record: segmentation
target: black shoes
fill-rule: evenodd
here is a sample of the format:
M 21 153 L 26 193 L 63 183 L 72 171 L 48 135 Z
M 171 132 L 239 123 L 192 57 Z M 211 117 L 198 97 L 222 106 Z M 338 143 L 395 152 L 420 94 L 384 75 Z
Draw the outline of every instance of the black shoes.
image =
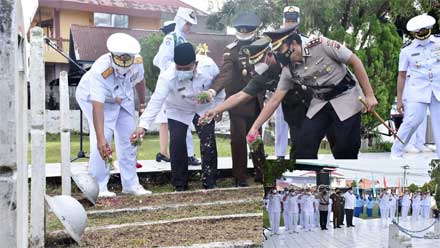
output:
M 192 157 L 188 157 L 188 165 L 191 166 L 200 166 L 201 164 L 201 162 L 194 156 L 190 156 Z
M 168 158 L 168 157 L 164 155 L 159 152 L 159 153 L 156 154 L 156 161 L 159 162 L 163 161 L 166 162 L 170 162 L 170 158 Z
M 285 160 L 285 157 L 283 156 L 277 156 L 277 160 L 281 160 L 279 161 Z

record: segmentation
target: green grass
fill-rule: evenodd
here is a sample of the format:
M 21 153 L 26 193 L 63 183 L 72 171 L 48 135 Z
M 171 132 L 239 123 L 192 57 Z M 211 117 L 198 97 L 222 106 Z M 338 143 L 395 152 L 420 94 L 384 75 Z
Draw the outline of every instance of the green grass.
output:
M 138 151 L 138 160 L 154 160 L 156 155 L 159 150 L 159 136 L 156 134 L 149 134 L 145 136 L 141 146 Z M 46 163 L 56 163 L 61 162 L 60 150 L 61 148 L 60 135 L 56 134 L 46 134 Z M 230 138 L 216 137 L 217 144 L 218 156 L 221 157 L 230 157 L 231 155 Z M 77 134 L 71 134 L 71 158 L 75 158 L 79 150 L 80 136 Z M 200 158 L 200 141 L 197 135 L 193 135 L 194 149 L 197 157 Z M 84 135 L 83 145 L 83 149 L 89 156 L 89 137 Z M 274 145 L 265 145 L 265 153 L 269 155 L 274 155 L 275 153 Z M 329 154 L 332 152 L 328 149 L 320 149 L 319 154 Z M 28 153 L 28 160 L 31 164 L 31 146 L 29 142 Z M 88 159 L 80 159 L 75 162 L 84 162 Z M 289 146 L 286 153 L 287 155 L 290 148 Z M 114 144 L 113 145 L 113 149 L 115 149 Z

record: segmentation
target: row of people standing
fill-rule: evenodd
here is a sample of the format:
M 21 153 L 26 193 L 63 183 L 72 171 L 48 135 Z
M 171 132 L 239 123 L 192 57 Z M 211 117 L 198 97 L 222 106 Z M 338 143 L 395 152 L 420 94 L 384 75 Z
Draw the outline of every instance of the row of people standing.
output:
M 354 196 L 350 188 L 343 196 L 339 190 L 331 195 L 325 190 L 319 193 L 312 193 L 310 189 L 302 190 L 285 190 L 280 193 L 274 188 L 265 198 L 266 209 L 268 213 L 271 231 L 272 234 L 280 234 L 279 230 L 281 213 L 283 214 L 284 224 L 286 232 L 291 233 L 297 233 L 301 229 L 305 231 L 311 231 L 315 228 L 319 227 L 323 230 L 327 230 L 330 223 L 331 214 L 333 213 L 333 224 L 335 229 L 340 228 L 344 221 L 344 214 L 346 217 L 347 227 L 354 227 L 353 222 Z

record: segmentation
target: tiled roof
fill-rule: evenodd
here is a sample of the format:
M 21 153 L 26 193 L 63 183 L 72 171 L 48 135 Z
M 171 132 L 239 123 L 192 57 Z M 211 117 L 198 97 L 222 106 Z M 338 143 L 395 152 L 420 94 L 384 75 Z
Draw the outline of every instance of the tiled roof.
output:
M 106 0 L 39 0 L 39 5 L 43 7 L 47 7 L 63 9 L 81 10 L 85 11 L 100 12 L 115 13 L 148 17 L 160 17 L 160 13 L 173 13 L 177 12 L 178 7 L 183 7 L 195 9 L 197 15 L 206 16 L 206 13 L 183 2 L 178 0 Z
M 94 62 L 98 57 L 107 52 L 106 43 L 107 38 L 112 34 L 118 32 L 126 33 L 138 39 L 146 37 L 150 34 L 159 31 L 149 30 L 139 30 L 104 27 L 92 27 L 76 25 L 71 25 L 71 42 L 73 42 L 73 48 L 75 52 L 75 59 L 81 62 Z M 206 43 L 210 52 L 208 54 L 220 67 L 222 60 L 224 47 L 235 39 L 234 36 L 218 34 L 205 34 L 195 33 L 188 36 L 188 40 L 192 43 L 196 45 L 200 43 Z

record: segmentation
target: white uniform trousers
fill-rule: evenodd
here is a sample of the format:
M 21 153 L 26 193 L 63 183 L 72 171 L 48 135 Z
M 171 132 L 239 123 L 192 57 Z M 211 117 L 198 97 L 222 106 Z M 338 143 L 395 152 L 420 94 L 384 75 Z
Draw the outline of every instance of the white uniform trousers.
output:
M 191 128 L 188 128 L 187 133 L 186 140 L 187 148 L 187 152 L 188 156 L 193 156 L 195 155 L 193 141 L 191 130 Z M 157 116 L 156 115 L 155 123 L 160 124 L 164 123 L 168 123 L 168 121 L 166 113 L 166 104 L 163 104 L 161 110 Z
M 416 205 L 412 205 L 412 219 L 417 220 L 420 214 L 420 206 Z
M 286 150 L 288 146 L 288 136 L 289 128 L 287 122 L 285 121 L 282 109 L 282 105 L 280 104 L 276 110 L 275 113 L 275 153 L 277 157 L 280 156 L 284 157 L 286 153 Z
M 388 208 L 389 212 L 389 218 L 392 220 L 394 220 L 396 216 L 396 208 L 395 206 L 391 206 Z
M 129 137 L 136 128 L 136 121 L 135 116 L 130 114 L 127 110 L 123 108 L 118 104 L 104 104 L 104 135 L 109 145 L 111 145 L 113 136 L 114 134 L 117 157 L 121 176 L 121 183 L 123 188 L 128 190 L 133 189 L 139 185 L 139 180 L 136 171 L 136 147 L 131 145 Z M 88 121 L 90 133 L 90 143 L 89 174 L 93 176 L 98 183 L 100 191 L 106 191 L 110 175 L 110 168 L 105 166 L 105 164 L 99 153 L 97 146 L 96 134 L 93 123 L 92 104 L 91 102 L 77 98 L 77 101 Z
M 426 117 L 428 107 L 431 114 L 432 128 L 433 128 L 434 138 L 437 147 L 440 147 L 440 102 L 432 95 L 431 99 L 431 103 L 411 102 L 408 101 L 406 104 L 403 122 L 398 131 L 398 136 L 406 143 L 408 143 L 411 137 L 416 131 L 419 126 L 423 121 Z M 395 140 L 392 147 L 391 151 L 394 156 L 401 156 L 404 152 L 404 147 L 406 146 L 397 140 Z M 440 149 L 437 149 L 437 157 L 440 157 Z
M 410 139 L 407 145 L 411 145 L 418 149 L 423 148 L 424 144 L 425 146 L 426 138 L 427 121 L 427 117 L 425 117 L 420 125 Z
M 430 210 L 430 206 L 422 206 L 422 217 L 423 219 L 427 219 L 429 218 Z
M 286 229 L 286 231 L 293 231 L 293 213 L 290 213 L 286 211 L 283 212 L 284 221 L 284 225 Z
M 305 213 L 302 209 L 301 211 L 300 214 L 300 224 L 302 228 L 305 228 L 305 224 L 306 220 L 305 219 Z
M 297 227 L 298 223 L 299 213 L 297 212 L 298 213 L 293 213 L 293 217 L 292 218 L 293 221 L 292 224 L 293 222 L 292 227 L 294 232 L 298 231 L 297 230 Z
M 313 219 L 314 213 L 312 212 L 305 212 L 304 215 L 305 221 L 304 226 L 304 230 L 308 231 L 312 230 L 312 226 L 314 221 Z
M 402 206 L 401 210 L 402 214 L 402 220 L 405 221 L 407 220 L 407 218 L 409 210 L 409 206 Z
M 380 208 L 381 220 L 382 225 L 387 225 L 388 223 L 387 224 L 388 220 L 388 213 L 389 209 L 387 208 Z
M 269 217 L 271 229 L 272 234 L 277 234 L 279 233 L 280 219 L 280 212 L 269 212 Z

